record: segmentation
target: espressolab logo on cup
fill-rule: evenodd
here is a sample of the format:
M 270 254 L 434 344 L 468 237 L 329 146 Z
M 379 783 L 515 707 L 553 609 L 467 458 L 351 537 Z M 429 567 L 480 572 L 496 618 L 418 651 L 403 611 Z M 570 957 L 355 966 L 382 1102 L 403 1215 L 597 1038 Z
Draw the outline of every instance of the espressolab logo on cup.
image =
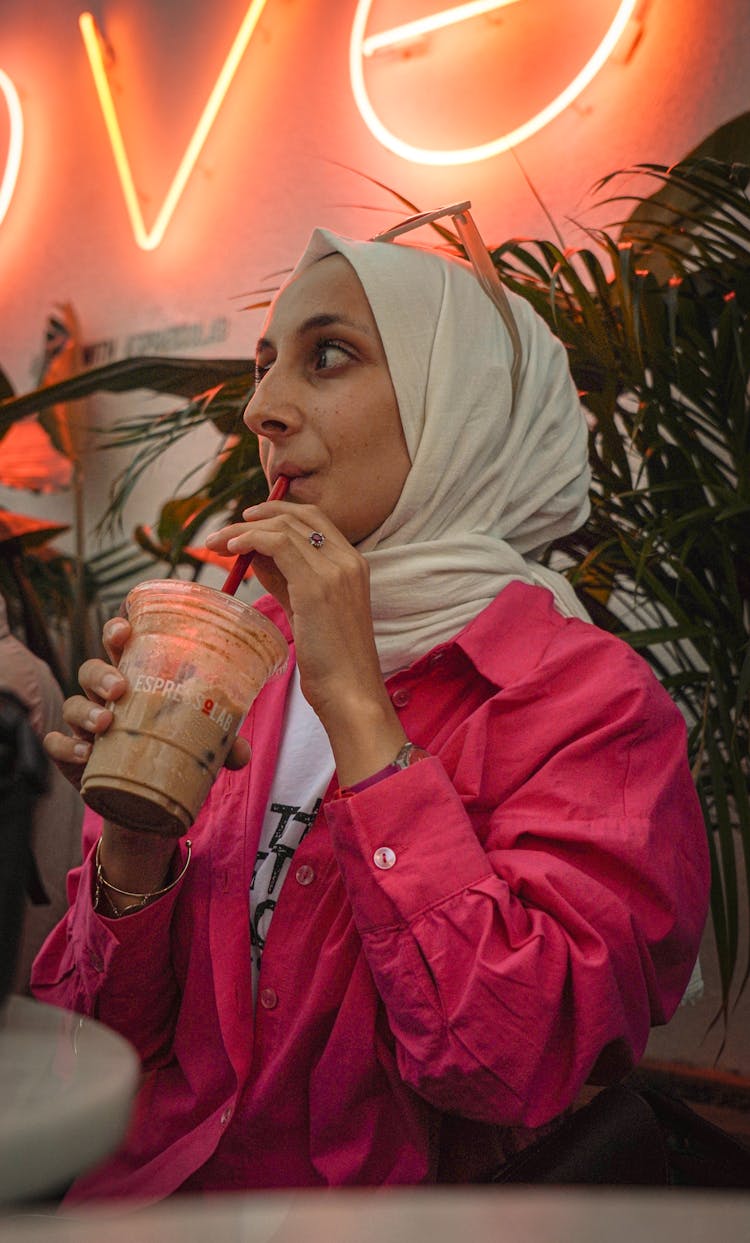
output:
M 140 672 L 133 675 L 131 692 L 156 695 L 179 704 L 185 704 L 206 716 L 223 731 L 227 732 L 237 727 L 241 714 L 229 711 L 218 701 L 206 693 L 202 682 L 197 690 L 194 684 L 195 666 L 189 666 L 186 670 L 182 667 L 174 677 L 168 677 Z M 111 705 L 111 710 L 116 714 L 117 704 Z
M 574 101 L 607 61 L 631 20 L 638 0 L 486 0 L 448 6 L 425 0 L 358 0 L 350 44 L 350 73 L 355 99 L 365 122 L 379 141 L 404 158 L 421 163 L 460 164 L 492 157 L 539 131 Z

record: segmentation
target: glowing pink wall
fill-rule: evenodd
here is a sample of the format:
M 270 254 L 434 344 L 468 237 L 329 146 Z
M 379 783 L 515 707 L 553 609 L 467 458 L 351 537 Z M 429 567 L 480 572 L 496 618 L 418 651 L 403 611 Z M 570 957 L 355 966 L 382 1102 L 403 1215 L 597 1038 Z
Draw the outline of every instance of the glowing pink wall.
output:
M 548 229 L 523 177 L 527 173 L 554 217 L 573 240 L 567 217 L 581 213 L 591 183 L 614 168 L 638 160 L 674 161 L 716 126 L 746 108 L 750 66 L 750 9 L 745 0 L 654 0 L 642 7 L 642 36 L 627 60 L 615 55 L 570 110 L 515 150 L 478 164 L 441 169 L 410 163 L 380 146 L 365 126 L 353 102 L 347 62 L 355 0 L 269 0 L 161 248 L 144 254 L 133 241 L 77 24 L 79 5 L 64 0 L 0 7 L 0 65 L 15 81 L 24 109 L 26 145 L 16 194 L 0 231 L 0 316 L 3 326 L 0 361 L 19 387 L 27 385 L 46 309 L 57 298 L 71 298 L 79 310 L 86 340 L 111 340 L 119 350 L 128 336 L 165 325 L 228 318 L 228 337 L 214 352 L 243 352 L 255 331 L 234 298 L 292 259 L 315 222 L 366 235 L 398 213 L 387 194 L 340 165 L 383 181 L 424 207 L 469 196 L 488 239 Z M 245 10 L 247 0 L 218 0 L 210 6 L 187 0 L 104 0 L 92 9 L 116 52 L 111 79 L 146 217 L 154 215 Z M 481 140 L 490 136 L 516 96 L 519 116 L 526 107 L 521 84 L 532 97 L 541 53 L 522 69 L 511 17 L 548 0 L 527 0 L 420 44 L 409 57 L 392 54 L 366 70 L 383 118 L 419 140 Z M 586 46 L 584 0 L 561 1 L 550 10 L 568 14 L 529 43 L 548 56 L 551 83 L 576 54 L 576 38 Z M 441 8 L 433 2 L 374 0 L 369 27 L 374 30 Z M 0 119 L 0 162 L 4 157 L 7 119 Z
M 243 310 L 248 292 L 274 284 L 273 274 L 289 265 L 317 222 L 363 237 L 394 221 L 402 211 L 393 198 L 366 178 L 379 180 L 424 208 L 469 197 L 486 240 L 499 241 L 517 233 L 549 234 L 550 226 L 526 183 L 528 177 L 570 242 L 577 238 L 569 217 L 595 222 L 587 192 L 598 177 L 632 162 L 678 160 L 718 125 L 747 109 L 750 72 L 750 7 L 745 0 L 652 0 L 640 5 L 641 37 L 632 49 L 627 38 L 572 107 L 513 151 L 476 164 L 444 168 L 411 163 L 385 149 L 367 129 L 354 103 L 349 74 L 349 43 L 357 0 L 269 0 L 160 248 L 140 251 L 133 238 L 77 22 L 80 6 L 70 0 L 0 1 L 0 66 L 14 81 L 23 106 L 26 142 L 17 188 L 0 233 L 0 362 L 19 391 L 35 383 L 44 321 L 53 302 L 71 300 L 80 317 L 84 342 L 98 346 L 97 361 L 133 352 L 249 354 L 261 315 Z M 597 0 L 519 0 L 517 4 L 421 42 L 405 56 L 392 54 L 367 67 L 367 81 L 386 121 L 426 144 L 483 141 L 540 95 L 539 68 L 547 61 L 553 88 L 592 42 L 585 9 L 602 10 Z M 146 220 L 153 218 L 247 7 L 247 0 L 100 0 L 91 9 L 115 52 L 110 78 Z M 436 0 L 373 0 L 368 31 L 440 10 Z M 519 66 L 522 46 L 512 22 L 533 12 L 548 15 L 542 34 L 530 23 L 529 61 Z M 167 490 L 185 468 L 182 459 L 144 493 L 142 519 L 154 517 L 154 490 Z M 100 457 L 90 478 L 104 495 L 109 464 Z M 6 156 L 7 114 L 0 105 L 0 169 Z M 94 421 L 105 421 L 111 402 L 95 403 Z M 0 504 L 19 506 L 19 496 L 0 496 Z M 102 497 L 91 494 L 94 515 Z

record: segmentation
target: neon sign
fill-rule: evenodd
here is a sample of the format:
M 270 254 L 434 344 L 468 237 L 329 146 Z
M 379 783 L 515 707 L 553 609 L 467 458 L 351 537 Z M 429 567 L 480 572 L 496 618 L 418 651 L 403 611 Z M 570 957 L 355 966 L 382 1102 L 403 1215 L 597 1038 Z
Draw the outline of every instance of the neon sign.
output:
M 406 160 L 429 165 L 457 165 L 485 160 L 516 146 L 548 124 L 575 100 L 600 70 L 610 56 L 633 14 L 639 0 L 622 0 L 610 24 L 595 51 L 565 88 L 536 113 L 497 138 L 475 146 L 440 150 L 417 146 L 402 139 L 386 126 L 377 114 L 369 96 L 365 81 L 364 62 L 377 53 L 447 26 L 461 23 L 481 15 L 522 2 L 522 0 L 481 0 L 456 6 L 378 34 L 365 36 L 372 0 L 358 0 L 350 41 L 350 80 L 356 104 L 368 129 L 381 144 Z
M 366 38 L 362 41 L 362 53 L 368 57 L 381 50 L 416 39 L 423 35 L 470 19 L 519 2 L 519 0 L 474 0 L 469 2 L 405 24 Z
M 4 96 L 9 118 L 9 139 L 5 170 L 0 181 L 0 222 L 1 224 L 7 212 L 14 193 L 21 161 L 23 142 L 23 116 L 19 97 L 13 82 L 4 71 L 0 69 L 0 91 Z
M 573 102 L 605 64 L 643 0 L 607 0 L 607 5 L 589 0 L 568 0 L 561 10 L 560 0 L 469 0 L 378 32 L 367 31 L 374 0 L 357 0 L 349 46 L 349 73 L 355 104 L 375 139 L 400 157 L 424 165 L 460 165 L 485 160 L 506 151 L 538 132 Z M 440 150 L 398 135 L 399 122 L 386 123 L 373 104 L 365 79 L 365 67 L 396 49 L 414 99 L 421 100 L 422 82 L 407 62 L 418 40 L 422 70 L 428 81 L 447 46 L 426 41 L 442 29 L 466 27 L 463 37 L 473 41 L 476 28 L 469 23 L 492 18 L 503 23 L 509 40 L 505 48 L 505 65 L 516 68 L 516 78 L 505 84 L 505 108 L 512 99 L 504 134 L 487 141 L 465 146 L 465 135 L 455 131 Z M 147 251 L 160 246 L 266 5 L 266 0 L 250 0 L 239 28 L 160 207 L 150 227 L 145 222 L 108 77 L 102 40 L 92 13 L 83 12 L 78 20 L 136 245 Z M 24 125 L 19 96 L 9 76 L 0 69 L 0 88 L 9 117 L 9 140 L 5 168 L 0 177 L 0 224 L 6 214 L 15 190 L 21 161 Z M 555 51 L 556 85 L 550 85 L 545 58 L 545 79 L 540 84 L 534 79 L 537 96 L 532 106 L 524 96 L 525 71 L 540 62 L 539 49 L 549 34 L 551 18 L 557 19 Z M 474 125 L 479 114 L 487 125 L 488 108 L 478 89 L 467 93 L 468 104 L 480 106 L 468 123 Z M 439 100 L 455 114 L 464 94 L 461 83 Z M 402 100 L 391 79 L 391 89 L 380 96 L 382 111 Z M 473 62 L 460 54 L 453 63 L 458 73 Z M 432 120 L 433 111 L 420 105 L 411 114 Z M 560 56 L 561 40 L 570 44 L 567 64 Z M 580 32 L 585 26 L 589 41 L 584 50 Z M 408 97 L 402 124 L 407 122 Z M 371 88 L 378 94 L 371 76 Z
M 267 0 L 251 0 L 245 15 L 151 229 L 146 229 L 105 67 L 101 39 L 93 16 L 86 11 L 79 18 L 79 26 L 91 67 L 131 225 L 137 245 L 145 250 L 155 249 L 160 244 L 193 170 L 264 8 Z

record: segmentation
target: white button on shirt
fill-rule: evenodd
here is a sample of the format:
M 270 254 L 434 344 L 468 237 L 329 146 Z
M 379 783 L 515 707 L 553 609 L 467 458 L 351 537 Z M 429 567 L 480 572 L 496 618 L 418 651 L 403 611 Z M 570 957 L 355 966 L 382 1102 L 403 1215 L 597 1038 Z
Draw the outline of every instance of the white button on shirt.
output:
M 374 852 L 373 859 L 375 866 L 382 870 L 387 870 L 394 866 L 396 859 L 396 853 L 389 847 L 385 846 L 379 848 Z

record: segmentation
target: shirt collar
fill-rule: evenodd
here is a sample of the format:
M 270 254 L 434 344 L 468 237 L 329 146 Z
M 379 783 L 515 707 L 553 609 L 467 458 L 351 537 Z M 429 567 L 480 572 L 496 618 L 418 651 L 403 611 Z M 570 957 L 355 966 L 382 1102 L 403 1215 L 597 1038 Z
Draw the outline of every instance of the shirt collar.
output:
M 433 660 L 438 652 L 461 651 L 479 674 L 497 687 L 501 687 L 523 676 L 538 664 L 555 630 L 567 621 L 556 609 L 551 591 L 519 581 L 512 582 L 456 636 L 416 662 L 412 667 L 416 674 Z

